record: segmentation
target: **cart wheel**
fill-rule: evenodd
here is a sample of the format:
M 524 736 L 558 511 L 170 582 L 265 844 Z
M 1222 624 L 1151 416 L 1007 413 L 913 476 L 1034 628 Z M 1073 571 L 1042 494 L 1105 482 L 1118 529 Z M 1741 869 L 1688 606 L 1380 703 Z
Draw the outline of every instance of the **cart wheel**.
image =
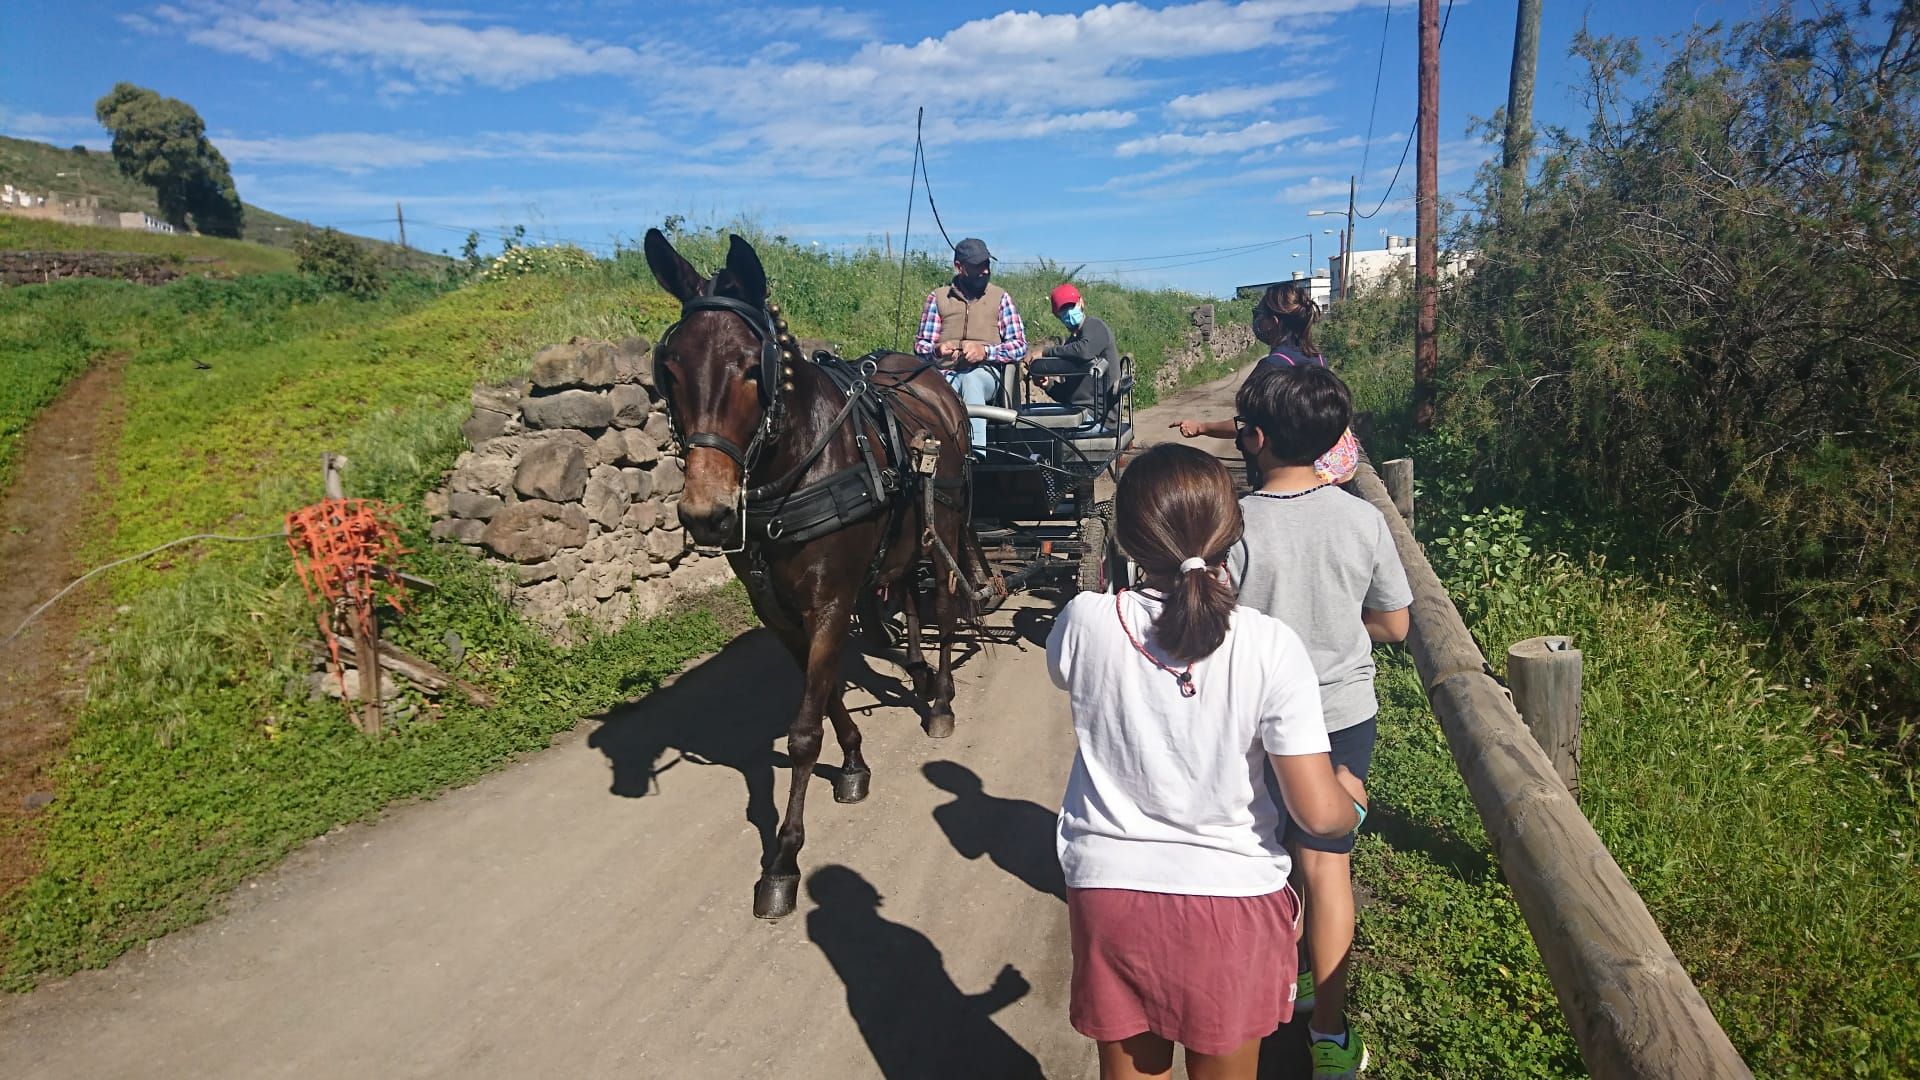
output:
M 1081 541 L 1083 546 L 1078 565 L 1078 587 L 1080 592 L 1103 592 L 1107 589 L 1108 519 L 1104 514 L 1094 514 L 1087 517 L 1081 521 Z

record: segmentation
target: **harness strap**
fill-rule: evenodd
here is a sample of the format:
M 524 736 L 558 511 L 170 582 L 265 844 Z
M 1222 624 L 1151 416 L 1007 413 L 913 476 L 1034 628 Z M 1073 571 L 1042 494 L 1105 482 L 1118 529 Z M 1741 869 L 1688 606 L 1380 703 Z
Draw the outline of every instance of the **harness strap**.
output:
M 690 434 L 684 438 L 689 448 L 702 447 L 717 450 L 732 459 L 744 471 L 747 467 L 747 450 L 723 436 L 705 431 Z

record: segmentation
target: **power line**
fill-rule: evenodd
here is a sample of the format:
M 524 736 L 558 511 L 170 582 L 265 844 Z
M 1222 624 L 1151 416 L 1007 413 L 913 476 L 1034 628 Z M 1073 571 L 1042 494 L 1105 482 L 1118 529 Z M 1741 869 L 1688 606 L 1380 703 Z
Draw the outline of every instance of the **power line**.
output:
M 1418 113 L 1416 109 L 1415 123 L 1409 130 L 1400 160 L 1385 192 L 1373 211 L 1354 215 L 1362 219 L 1370 219 L 1378 214 L 1390 198 L 1403 168 L 1409 151 L 1418 132 Z M 1443 44 L 1445 35 L 1450 19 L 1453 0 L 1448 0 L 1439 37 L 1439 44 Z M 1363 150 L 1363 163 L 1366 158 Z
M 1369 119 L 1363 144 L 1363 159 L 1359 175 L 1365 175 L 1370 153 L 1372 131 L 1374 130 L 1375 116 L 1378 102 L 1391 17 L 1391 0 L 1387 1 L 1383 21 L 1382 38 L 1378 54 L 1376 72 L 1376 79 L 1369 111 Z

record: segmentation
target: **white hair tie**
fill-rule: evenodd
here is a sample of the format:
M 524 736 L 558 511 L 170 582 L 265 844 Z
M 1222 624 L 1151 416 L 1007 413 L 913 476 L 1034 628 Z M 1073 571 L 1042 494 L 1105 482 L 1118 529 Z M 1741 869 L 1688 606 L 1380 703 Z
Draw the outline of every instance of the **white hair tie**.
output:
M 1196 556 L 1187 558 L 1179 564 L 1179 570 L 1183 573 L 1198 571 L 1203 571 L 1208 567 L 1205 559 Z

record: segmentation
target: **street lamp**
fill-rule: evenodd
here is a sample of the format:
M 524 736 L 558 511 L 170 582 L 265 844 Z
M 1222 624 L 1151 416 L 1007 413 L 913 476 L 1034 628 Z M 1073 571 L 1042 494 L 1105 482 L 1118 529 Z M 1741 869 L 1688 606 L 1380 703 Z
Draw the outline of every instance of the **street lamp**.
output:
M 1307 210 L 1308 217 L 1337 216 L 1344 214 L 1347 222 L 1342 247 L 1342 270 L 1338 293 L 1343 300 L 1346 295 L 1346 283 L 1349 279 L 1349 268 L 1352 257 L 1352 244 L 1354 212 L 1350 194 L 1350 205 L 1345 211 L 1324 209 Z

